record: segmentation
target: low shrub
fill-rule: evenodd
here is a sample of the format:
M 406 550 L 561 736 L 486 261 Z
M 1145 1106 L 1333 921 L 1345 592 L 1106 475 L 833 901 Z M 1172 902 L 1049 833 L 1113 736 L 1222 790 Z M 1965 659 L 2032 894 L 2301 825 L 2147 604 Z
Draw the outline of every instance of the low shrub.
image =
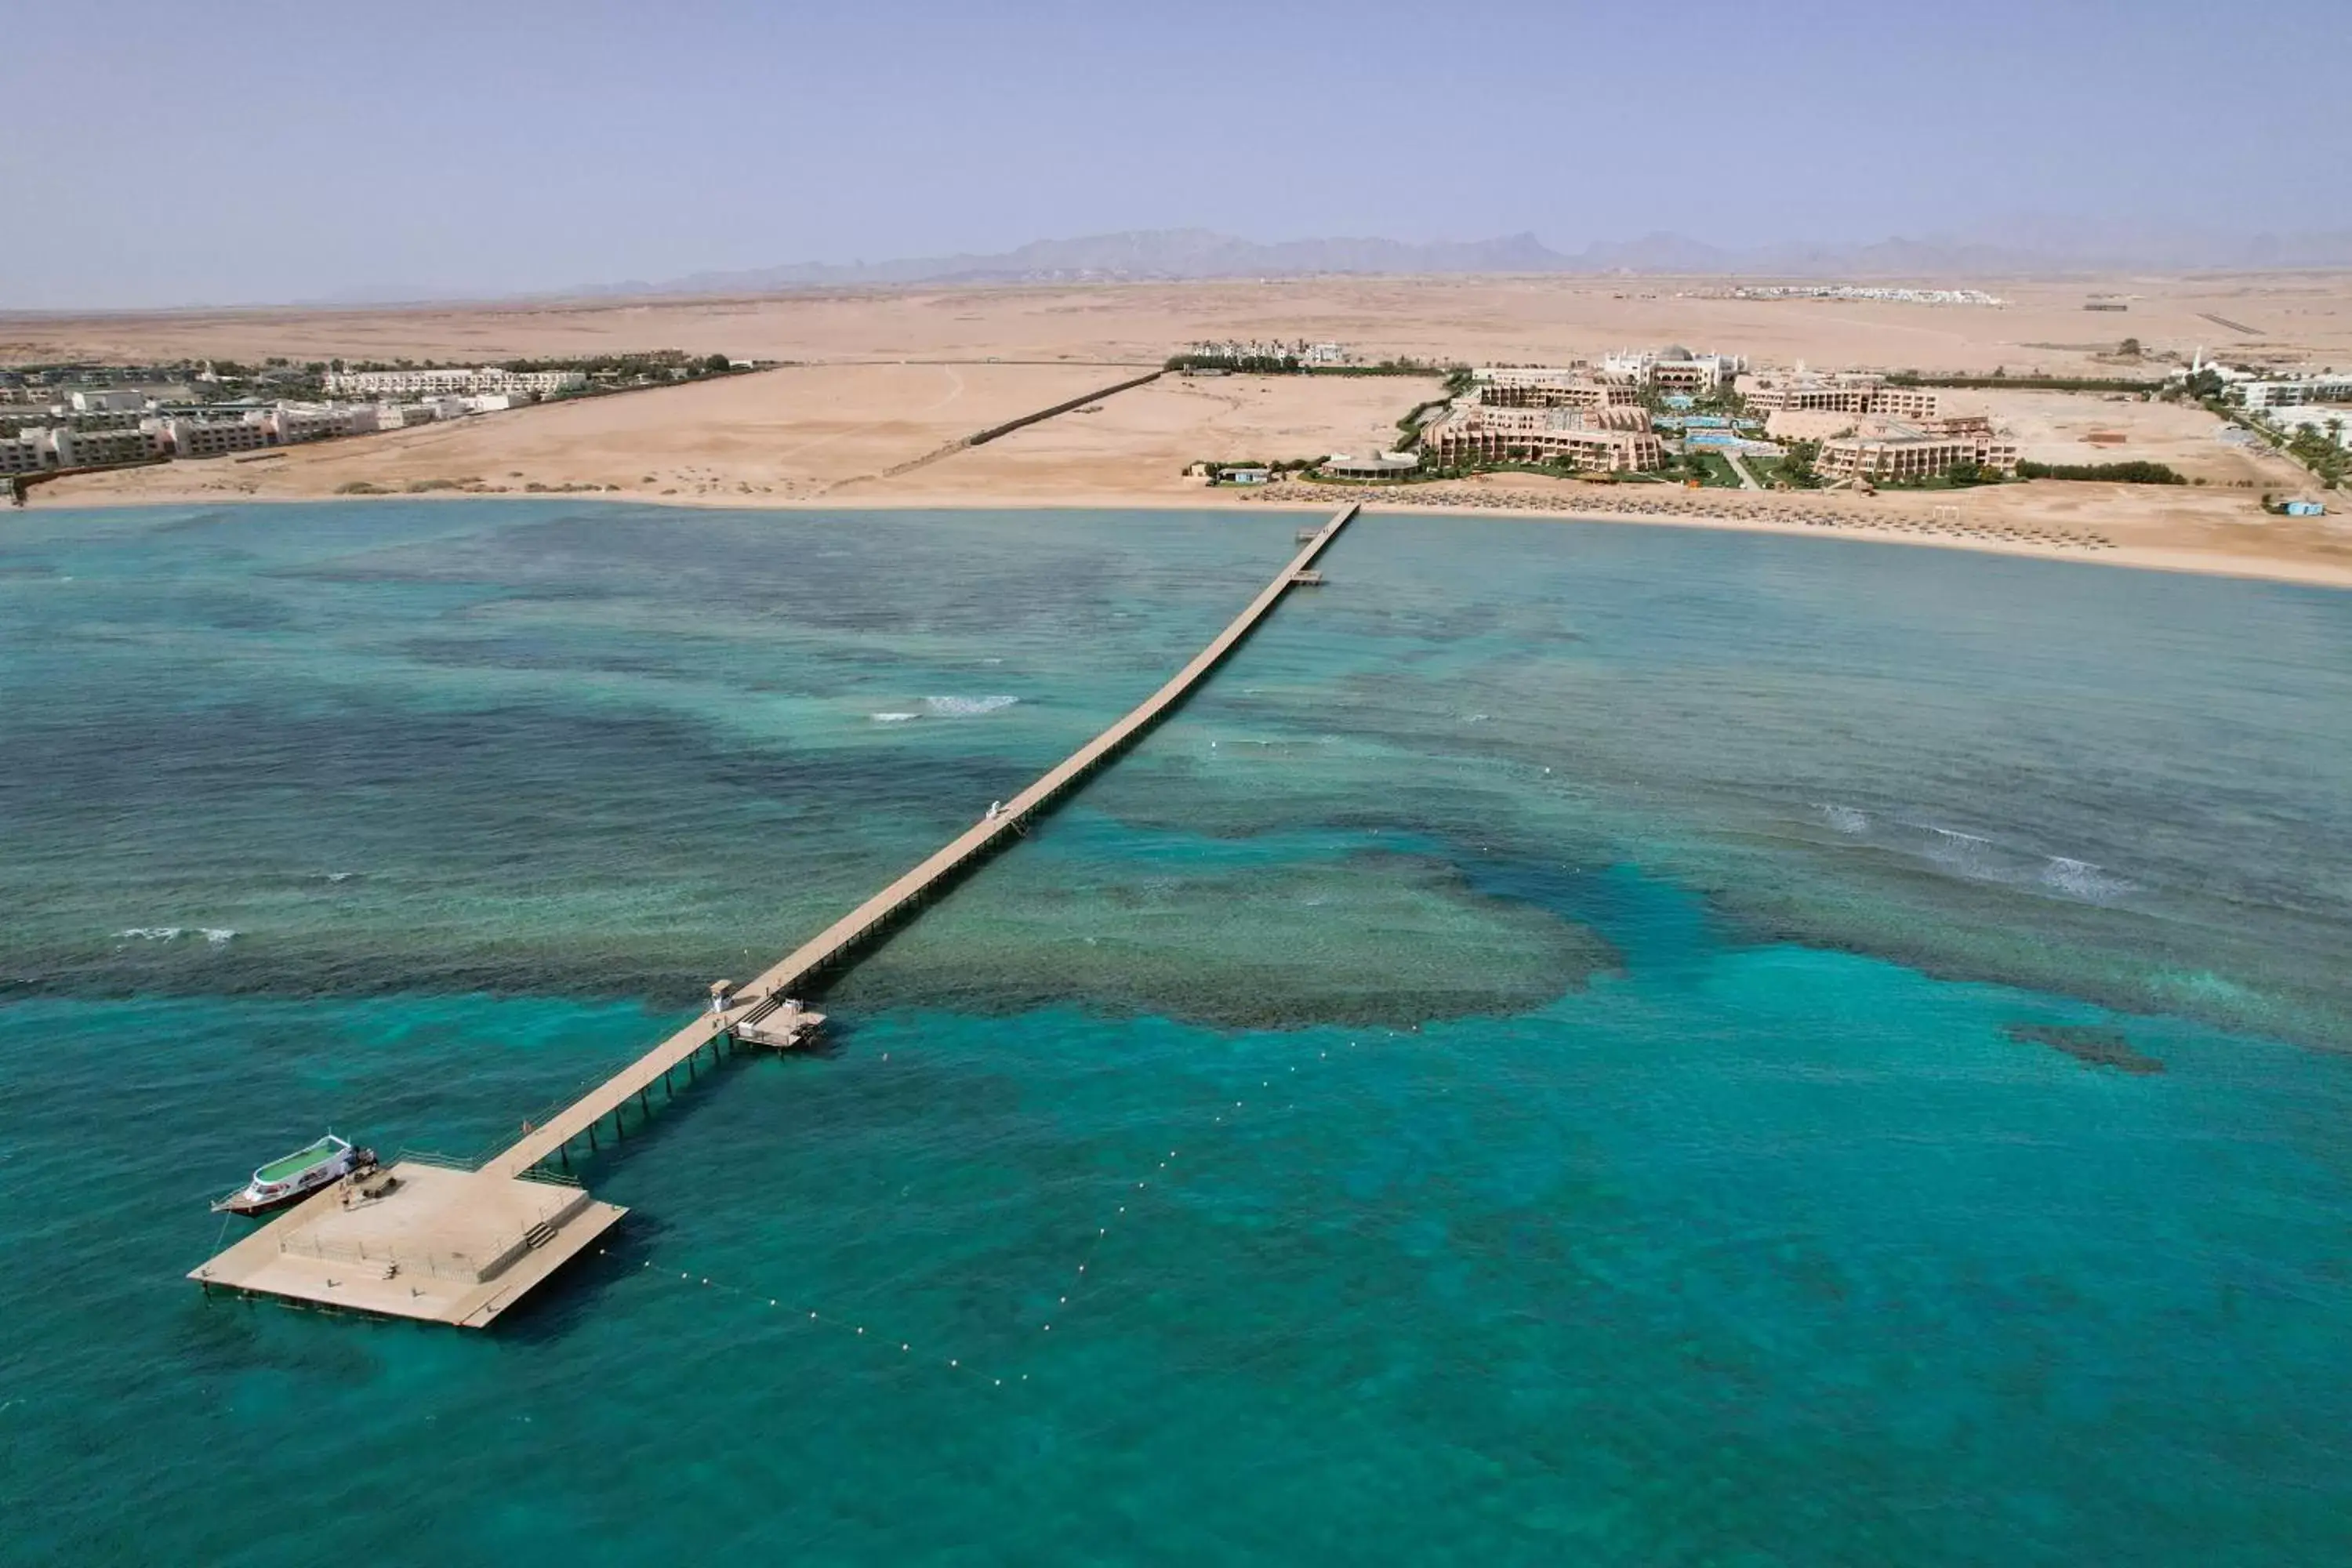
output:
M 2079 465 L 2054 465 L 2031 461 L 2020 461 L 2016 471 L 2021 479 L 2050 479 L 2143 484 L 2181 485 L 2188 480 L 2167 464 L 2145 460 L 2133 460 L 2111 463 Z

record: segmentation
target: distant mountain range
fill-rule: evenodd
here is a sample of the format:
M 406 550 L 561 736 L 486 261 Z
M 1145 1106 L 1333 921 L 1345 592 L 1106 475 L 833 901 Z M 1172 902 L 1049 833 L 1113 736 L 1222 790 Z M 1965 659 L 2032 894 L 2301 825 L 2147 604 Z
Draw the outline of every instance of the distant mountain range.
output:
M 1527 233 L 1478 241 L 1417 244 L 1374 237 L 1260 242 L 1205 229 L 1144 230 L 1033 242 L 1013 250 L 845 264 L 811 262 L 500 296 L 506 298 L 686 296 L 906 286 L 1214 279 L 1338 275 L 1627 274 L 1952 282 L 1970 279 L 2141 270 L 2164 272 L 2352 267 L 2352 230 L 2242 237 L 2168 226 L 2024 216 L 1963 236 L 1893 237 L 1869 243 L 1793 243 L 1730 248 L 1664 232 L 1562 252 Z M 336 308 L 482 300 L 482 293 L 376 284 L 299 302 Z
M 2126 269 L 2189 270 L 2352 266 L 2352 230 L 2237 237 L 2168 226 L 2021 218 L 1978 237 L 1894 237 L 1868 244 L 1790 244 L 1730 249 L 1667 232 L 1559 252 L 1528 233 L 1479 241 L 1415 244 L 1381 238 L 1324 238 L 1263 243 L 1204 229 L 1147 230 L 1034 242 L 1010 251 L 840 264 L 811 262 L 736 271 L 707 271 L 660 281 L 598 285 L 570 291 L 585 295 L 717 294 L 904 285 L 1176 280 L 1324 275 L 1398 275 L 1535 273 L 1941 279 Z

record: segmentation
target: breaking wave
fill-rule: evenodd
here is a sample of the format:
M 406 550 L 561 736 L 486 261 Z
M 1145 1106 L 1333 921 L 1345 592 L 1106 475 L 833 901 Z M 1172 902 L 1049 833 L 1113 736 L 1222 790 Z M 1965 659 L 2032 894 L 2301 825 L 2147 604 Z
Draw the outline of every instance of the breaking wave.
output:
M 2092 861 L 2002 843 L 1982 835 L 1926 824 L 1899 823 L 1889 833 L 1874 834 L 1871 841 L 1915 856 L 1944 874 L 2096 904 L 2108 903 L 2143 890 L 2142 885 Z M 1825 805 L 1815 809 L 1839 832 L 1857 836 L 1872 826 L 1864 813 Z
M 119 937 L 127 940 L 170 942 L 190 935 L 200 936 L 208 945 L 218 946 L 225 944 L 240 933 L 231 928 L 186 928 L 175 926 L 128 928 L 117 933 Z
M 1013 695 L 991 695 L 977 697 L 951 696 L 934 696 L 922 699 L 923 711 L 938 716 L 951 717 L 973 716 L 996 711 L 1013 705 L 1020 700 Z
M 879 711 L 869 715 L 874 722 L 887 724 L 909 721 L 919 717 L 916 713 L 908 711 Z
M 2074 858 L 2054 856 L 2048 858 L 2040 874 L 2039 881 L 2054 890 L 2092 902 L 2101 902 L 2135 890 L 2136 885 L 2125 879 L 2113 875 L 2095 864 Z
M 1929 826 L 1927 830 L 1930 837 L 1927 851 L 1927 858 L 1964 874 L 1993 877 L 1993 847 L 1990 840 L 1983 837 L 1953 829 Z

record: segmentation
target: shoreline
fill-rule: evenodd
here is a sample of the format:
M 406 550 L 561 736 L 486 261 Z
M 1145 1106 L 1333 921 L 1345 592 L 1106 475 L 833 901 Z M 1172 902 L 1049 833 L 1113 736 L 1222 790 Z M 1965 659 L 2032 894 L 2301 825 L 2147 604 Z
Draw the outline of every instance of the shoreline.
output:
M 43 510 L 131 510 L 165 508 L 471 501 L 478 502 L 582 501 L 662 508 L 738 511 L 1109 510 L 1196 511 L 1260 510 L 1308 514 L 1356 499 L 1371 510 L 1545 521 L 1654 526 L 1895 544 L 2022 559 L 2116 567 L 2352 591 L 2352 532 L 2347 535 L 2345 565 L 2253 552 L 2117 542 L 2099 547 L 1917 531 L 1889 519 L 1842 518 L 1829 524 L 1790 518 L 1743 517 L 1705 509 L 1632 512 L 1594 506 L 1530 504 L 1508 500 L 1468 501 L 1454 497 L 1407 502 L 1407 491 L 1334 489 L 1328 497 L 1255 491 L 1073 494 L 1067 491 L 1002 494 L 982 500 L 926 493 L 779 498 L 739 495 L 651 496 L 605 489 L 482 492 L 449 489 L 372 495 L 223 494 L 195 489 L 137 495 L 111 493 L 44 500 L 38 489 L 25 514 Z M 1654 487 L 1664 493 L 1651 504 L 1682 500 L 1689 493 Z

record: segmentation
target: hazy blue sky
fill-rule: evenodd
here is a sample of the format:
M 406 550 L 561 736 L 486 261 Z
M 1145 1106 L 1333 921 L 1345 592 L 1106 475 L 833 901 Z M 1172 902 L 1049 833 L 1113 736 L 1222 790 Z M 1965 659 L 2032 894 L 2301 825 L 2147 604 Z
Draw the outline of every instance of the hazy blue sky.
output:
M 310 299 L 372 286 L 508 291 L 774 264 L 1004 248 L 1031 239 L 1129 228 L 1205 226 L 1263 239 L 1341 235 L 1468 239 L 1528 229 L 1559 248 L 1665 228 L 1724 245 L 1952 232 L 2019 213 L 2179 223 L 2231 233 L 2352 228 L 2345 99 L 2352 0 L 2110 4 L 1602 4 L 1514 0 L 1129 5 L 1108 3 L 502 3 L 236 7 L 0 2 L 0 309 Z

